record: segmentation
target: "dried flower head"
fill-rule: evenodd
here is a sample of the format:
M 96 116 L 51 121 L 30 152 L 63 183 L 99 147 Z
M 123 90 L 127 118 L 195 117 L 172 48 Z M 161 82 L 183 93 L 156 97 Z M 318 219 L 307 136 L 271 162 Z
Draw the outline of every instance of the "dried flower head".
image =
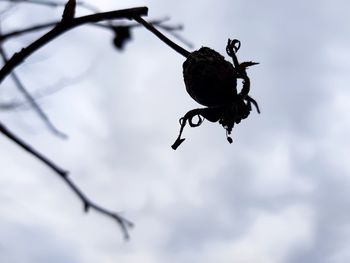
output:
M 185 62 L 183 64 L 183 74 L 187 92 L 194 100 L 203 105 L 209 107 L 218 106 L 230 103 L 237 94 L 236 83 L 237 85 L 237 79 L 235 75 L 235 70 L 231 62 L 226 61 L 224 57 L 214 50 L 207 47 L 203 47 L 196 51 L 192 52 Z
M 250 90 L 250 80 L 246 72 L 247 67 L 257 64 L 256 62 L 247 62 L 239 63 L 236 54 L 240 47 L 240 41 L 229 39 L 226 49 L 228 55 L 233 59 L 233 64 L 225 60 L 225 58 L 217 52 L 207 47 L 203 47 L 189 54 L 186 60 L 183 64 L 183 72 L 186 89 L 189 94 L 193 99 L 208 108 L 195 109 L 188 112 L 180 120 L 181 126 L 179 136 L 171 148 L 176 149 L 185 139 L 180 138 L 187 121 L 191 127 L 198 127 L 206 119 L 212 122 L 218 122 L 225 128 L 227 140 L 231 143 L 233 141 L 230 135 L 235 124 L 248 117 L 252 108 L 251 103 L 255 106 L 258 112 L 260 112 L 257 102 L 252 98 L 248 94 Z M 237 92 L 237 79 L 242 79 L 243 86 L 240 93 Z M 196 123 L 192 122 L 194 117 L 199 118 Z

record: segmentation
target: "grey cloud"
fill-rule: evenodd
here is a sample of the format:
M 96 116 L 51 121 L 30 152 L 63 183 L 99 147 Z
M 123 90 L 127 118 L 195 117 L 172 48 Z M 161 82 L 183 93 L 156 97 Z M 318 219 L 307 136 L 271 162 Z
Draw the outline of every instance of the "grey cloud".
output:
M 90 189 L 97 189 L 94 196 L 112 199 L 112 204 L 125 202 L 124 214 L 133 213 L 136 226 L 134 233 L 145 233 L 147 242 L 136 237 L 130 241 L 136 258 L 147 250 L 153 259 L 160 257 L 168 262 L 210 262 L 213 253 L 222 253 L 223 262 L 233 261 L 239 257 L 231 252 L 232 247 L 239 248 L 258 237 L 260 229 L 256 230 L 257 220 L 266 214 L 280 223 L 289 214 L 297 215 L 296 224 L 290 229 L 282 223 L 283 232 L 276 240 L 288 240 L 277 248 L 284 252 L 276 256 L 268 246 L 252 247 L 263 254 L 270 254 L 272 262 L 329 262 L 343 250 L 349 237 L 345 229 L 349 228 L 348 201 L 348 175 L 346 133 L 332 134 L 332 126 L 339 121 L 346 121 L 347 113 L 337 117 L 333 104 L 335 96 L 344 87 L 330 86 L 329 81 L 338 73 L 327 50 L 334 43 L 343 45 L 349 42 L 345 13 L 349 4 L 343 1 L 333 1 L 332 7 L 327 1 L 235 1 L 206 1 L 166 2 L 150 1 L 152 16 L 169 11 L 174 19 L 185 23 L 184 35 L 197 45 L 209 45 L 223 52 L 227 37 L 237 37 L 243 41 L 239 56 L 241 60 L 255 60 L 262 63 L 249 71 L 252 81 L 251 95 L 260 103 L 262 114 L 252 113 L 250 117 L 234 129 L 234 145 L 227 145 L 222 126 L 205 122 L 200 128 L 185 130 L 186 141 L 175 153 L 169 148 L 178 133 L 178 118 L 189 109 L 197 107 L 186 95 L 182 81 L 181 59 L 149 33 L 137 32 L 134 41 L 123 54 L 110 53 L 105 47 L 108 36 L 98 51 L 105 63 L 96 66 L 97 79 L 91 78 L 87 92 L 75 98 L 79 101 L 89 100 L 90 110 L 85 116 L 75 115 L 73 106 L 71 116 L 64 117 L 78 137 L 79 131 L 94 134 L 94 138 L 88 139 L 82 136 L 78 146 L 74 142 L 74 138 L 69 142 L 74 159 L 66 162 L 74 166 L 72 170 L 80 173 L 76 175 Z M 12 243 L 1 245 L 15 249 L 14 239 L 23 247 L 34 241 L 47 243 L 47 252 L 41 255 L 33 246 L 22 250 L 34 263 L 37 256 L 41 261 L 52 256 L 65 262 L 78 262 L 84 256 L 73 254 L 63 243 L 64 239 L 53 237 L 46 230 L 39 234 L 31 226 L 10 225 L 11 233 L 6 233 Z M 91 251 L 95 258 L 105 255 L 118 256 L 111 245 L 115 240 L 115 234 L 101 242 L 108 245 L 108 249 Z M 275 230 L 268 222 L 262 234 L 268 244 L 276 242 L 268 232 Z M 104 123 L 93 131 L 86 131 L 86 117 L 90 114 L 91 123 Z M 306 222 L 299 236 L 290 238 L 303 218 Z M 159 226 L 142 222 L 153 215 Z M 59 104 L 65 108 L 72 107 L 73 98 Z M 111 227 L 102 225 L 99 217 L 91 222 L 104 229 Z M 117 254 L 123 255 L 128 249 L 120 246 Z M 301 207 L 313 214 L 300 209 L 287 213 L 292 207 Z M 69 160 L 68 154 L 61 154 L 61 160 Z M 338 255 L 339 263 L 349 259 Z M 16 253 L 10 250 L 5 256 L 11 257 Z M 145 228 L 139 231 L 138 221 Z M 135 262 L 129 256 L 125 262 Z M 81 242 L 79 235 L 73 243 Z M 86 153 L 86 149 L 93 149 L 93 153 Z M 139 186 L 130 187 L 130 181 Z M 293 244 L 300 241 L 301 247 Z M 344 72 L 350 69 L 344 65 Z

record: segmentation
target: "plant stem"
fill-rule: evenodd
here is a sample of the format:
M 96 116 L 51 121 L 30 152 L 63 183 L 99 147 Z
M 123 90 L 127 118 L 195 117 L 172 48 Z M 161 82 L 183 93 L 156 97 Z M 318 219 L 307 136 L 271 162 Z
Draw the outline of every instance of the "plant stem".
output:
M 99 22 L 104 20 L 119 19 L 132 19 L 137 16 L 147 15 L 148 9 L 147 7 L 139 7 L 137 8 L 133 8 L 113 11 L 101 13 L 75 18 L 68 22 L 62 23 L 57 24 L 53 29 L 38 39 L 28 46 L 17 53 L 15 53 L 3 67 L 0 71 L 0 83 L 4 80 L 7 75 L 11 73 L 11 71 L 19 65 L 28 57 L 36 51 L 60 35 L 78 26 L 89 23 L 94 23 Z
M 168 38 L 154 27 L 154 26 L 143 19 L 138 15 L 136 15 L 132 18 L 136 21 L 141 24 L 147 29 L 157 36 L 158 38 L 169 46 L 177 52 L 182 55 L 186 58 L 191 54 L 190 52 L 178 45 Z
M 36 150 L 13 133 L 9 130 L 0 122 L 0 133 L 4 134 L 5 136 L 18 145 L 23 149 L 28 152 L 32 155 L 34 156 L 44 163 L 59 175 L 62 177 L 66 177 L 68 174 L 68 172 L 59 167 L 45 156 Z
M 21 148 L 37 158 L 44 163 L 54 171 L 71 189 L 79 198 L 83 204 L 84 210 L 87 214 L 91 208 L 97 212 L 105 215 L 117 221 L 123 233 L 125 239 L 129 239 L 128 229 L 133 227 L 133 223 L 119 215 L 119 214 L 108 210 L 97 204 L 91 201 L 69 177 L 68 171 L 64 170 L 57 165 L 44 155 L 39 152 L 27 143 L 12 132 L 4 125 L 0 121 L 0 133 L 1 133 L 16 144 L 20 146 Z
M 19 90 L 30 104 L 39 117 L 44 123 L 52 133 L 59 137 L 63 138 L 67 138 L 67 135 L 60 131 L 52 122 L 48 116 L 35 100 L 30 93 L 25 87 L 15 72 L 16 71 L 11 71 L 11 76 L 15 84 Z M 1 45 L 0 46 L 0 55 L 6 64 L 8 60 L 5 52 Z

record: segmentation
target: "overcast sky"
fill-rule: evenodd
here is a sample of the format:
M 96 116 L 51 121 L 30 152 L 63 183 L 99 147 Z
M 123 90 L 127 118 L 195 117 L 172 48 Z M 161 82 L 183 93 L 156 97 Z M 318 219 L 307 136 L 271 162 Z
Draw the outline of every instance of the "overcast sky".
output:
M 224 55 L 227 38 L 237 38 L 243 43 L 238 53 L 239 61 L 252 60 L 262 63 L 248 70 L 251 81 L 251 96 L 257 100 L 262 111 L 259 116 L 254 110 L 249 117 L 233 129 L 234 144 L 227 144 L 224 129 L 218 124 L 205 122 L 198 128 L 186 128 L 184 132 L 185 142 L 175 151 L 170 147 L 178 135 L 179 127 L 178 119 L 191 109 L 199 107 L 186 92 L 182 77 L 183 57 L 172 50 L 145 29 L 138 28 L 133 31 L 133 40 L 121 53 L 112 48 L 110 32 L 92 27 L 82 27 L 68 33 L 34 54 L 17 70 L 26 86 L 33 92 L 52 85 L 64 87 L 58 92 L 39 101 L 57 126 L 69 135 L 68 141 L 53 136 L 30 110 L 21 108 L 11 112 L 0 111 L 1 121 L 61 166 L 70 171 L 70 176 L 92 200 L 112 210 L 118 211 L 135 223 L 130 241 L 124 242 L 118 226 L 111 220 L 95 213 L 83 214 L 81 202 L 53 172 L 4 137 L 0 135 L 0 262 L 23 263 L 65 262 L 70 263 L 113 262 L 134 263 L 176 262 L 265 263 L 350 263 L 350 187 L 349 138 L 350 127 L 349 110 L 350 34 L 349 1 L 342 0 L 276 1 L 247 0 L 205 1 L 196 0 L 160 1 L 103 1 L 93 4 L 104 11 L 145 5 L 149 7 L 149 18 L 172 17 L 169 23 L 185 25 L 181 35 L 193 44 L 195 49 L 208 45 Z M 21 5 L 1 23 L 3 31 L 60 18 L 62 10 Z M 40 32 L 6 42 L 6 50 L 10 53 L 18 50 L 38 37 Z M 19 97 L 10 81 L 6 80 L 0 88 L 0 102 Z

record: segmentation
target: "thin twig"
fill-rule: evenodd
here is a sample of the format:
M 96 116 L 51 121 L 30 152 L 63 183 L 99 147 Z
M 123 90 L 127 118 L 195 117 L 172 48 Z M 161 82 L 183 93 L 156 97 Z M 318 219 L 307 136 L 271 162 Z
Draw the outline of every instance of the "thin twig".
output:
M 53 22 L 49 22 L 42 24 L 28 27 L 28 28 L 21 29 L 6 33 L 0 35 L 0 41 L 3 41 L 8 39 L 9 38 L 32 32 L 36 31 L 50 27 L 56 26 L 59 22 L 60 21 L 57 21 Z
M 45 124 L 52 133 L 62 138 L 67 138 L 67 135 L 59 130 L 52 122 L 46 113 L 41 108 L 36 102 L 35 100 L 29 92 L 24 86 L 23 84 L 17 75 L 14 71 L 11 71 L 11 76 L 14 82 L 18 89 L 29 103 L 32 107 L 39 117 Z M 8 60 L 4 50 L 0 44 L 0 54 L 5 64 L 9 61 Z
M 28 57 L 36 51 L 60 35 L 76 27 L 83 25 L 83 24 L 94 23 L 106 20 L 119 19 L 132 19 L 137 16 L 147 15 L 148 9 L 147 7 L 140 7 L 136 8 L 133 8 L 100 13 L 75 18 L 65 23 L 61 23 L 57 24 L 54 28 L 22 50 L 17 53 L 15 53 L 3 67 L 0 71 L 0 84 L 4 79 L 10 72 L 24 61 Z
M 72 181 L 67 175 L 66 177 L 62 177 L 62 178 L 70 187 L 78 197 L 79 197 L 83 204 L 85 214 L 86 213 L 88 213 L 90 209 L 92 209 L 113 219 L 116 220 L 122 231 L 125 239 L 129 239 L 129 236 L 128 229 L 133 227 L 134 225 L 133 223 L 114 212 L 108 210 L 100 206 L 93 202 L 89 199 L 87 197 Z
M 13 31 L 6 33 L 0 35 L 0 42 L 8 40 L 10 38 L 19 36 L 23 34 L 33 32 L 50 27 L 56 26 L 60 21 L 55 21 L 53 22 L 48 22 L 43 24 L 32 26 L 22 29 Z M 161 24 L 168 19 L 160 19 L 158 20 L 154 20 L 148 21 L 148 23 L 158 27 L 166 31 L 182 42 L 187 46 L 191 48 L 192 48 L 193 45 L 183 38 L 174 32 L 174 31 L 178 30 L 182 30 L 184 28 L 180 25 L 174 26 L 169 26 Z M 96 23 L 94 24 L 90 24 L 93 26 L 100 27 L 104 29 L 110 30 L 114 27 L 123 26 L 131 28 L 142 26 L 140 23 L 120 25 L 116 24 L 102 24 Z
M 118 214 L 114 212 L 108 210 L 100 206 L 93 202 L 89 199 L 87 197 L 68 176 L 69 175 L 68 171 L 64 170 L 57 165 L 47 157 L 39 152 L 8 129 L 0 121 L 0 132 L 12 141 L 23 149 L 31 154 L 44 163 L 63 179 L 71 189 L 79 198 L 83 204 L 84 210 L 86 213 L 91 209 L 92 209 L 117 221 L 123 233 L 125 239 L 129 239 L 128 229 L 133 227 L 133 223 L 124 218 Z
M 49 86 L 40 89 L 40 90 L 33 92 L 33 96 L 32 96 L 36 102 L 47 97 L 52 95 L 65 88 L 79 82 L 85 76 L 86 76 L 91 69 L 89 66 L 88 70 L 85 71 L 74 77 L 67 78 L 63 78 L 59 80 L 55 83 Z M 11 101 L 5 102 L 0 102 L 0 110 L 11 110 L 18 109 L 22 108 L 26 110 L 29 103 L 27 100 L 20 100 L 16 99 Z
M 168 38 L 154 27 L 154 26 L 143 19 L 139 15 L 135 14 L 134 19 L 134 20 L 143 25 L 143 26 L 154 34 L 162 41 L 177 52 L 186 58 L 191 54 L 190 52 L 178 45 Z M 0 80 L 1 82 L 1 78 Z
M 66 4 L 66 2 L 55 2 L 49 1 L 31 0 L 0 0 L 2 2 L 8 2 L 14 4 L 30 4 L 39 5 L 43 6 L 56 8 L 57 7 L 64 7 Z M 82 1 L 78 1 L 77 3 L 76 1 L 76 5 L 80 7 L 90 11 L 96 13 L 100 12 L 98 8 L 90 4 L 86 3 Z
M 33 4 L 38 5 L 46 6 L 51 7 L 58 7 L 65 6 L 66 2 L 55 2 L 49 1 L 31 0 L 0 0 L 2 2 L 19 3 Z M 76 3 L 80 5 L 84 3 L 82 2 L 78 2 Z
M 0 71 L 0 83 L 26 58 L 58 36 L 69 30 L 81 25 L 89 23 L 96 23 L 104 20 L 119 19 L 131 19 L 136 16 L 147 15 L 148 7 L 141 7 L 137 8 L 134 8 L 101 13 L 75 18 L 72 19 L 66 22 L 57 24 L 53 29 L 37 40 L 11 57 Z M 55 173 L 61 177 L 80 199 L 83 203 L 85 212 L 88 212 L 90 208 L 117 221 L 121 228 L 125 238 L 129 237 L 128 232 L 128 228 L 132 227 L 132 223 L 117 214 L 110 211 L 90 201 L 74 183 L 68 177 L 68 172 L 62 169 L 45 156 L 36 150 L 9 130 L 0 122 L 0 132 L 16 144 L 52 169 Z
M 170 35 L 171 35 L 179 41 L 186 45 L 188 47 L 192 49 L 194 47 L 192 43 L 187 40 L 183 37 L 181 36 L 173 30 L 169 30 L 171 31 L 168 31 Z M 156 26 L 163 29 L 163 26 L 162 25 L 158 25 L 160 26 Z M 166 28 L 163 30 L 167 30 Z
M 31 154 L 44 163 L 59 175 L 62 177 L 64 177 L 68 176 L 68 172 L 64 170 L 58 166 L 42 154 L 40 153 L 32 147 L 10 131 L 0 122 L 0 132 L 3 134 L 23 149 Z
M 190 48 L 193 48 L 193 44 L 186 40 L 181 36 L 174 31 L 184 30 L 182 25 L 173 26 L 165 25 L 163 23 L 170 19 L 166 18 L 168 17 L 161 19 L 157 20 L 147 21 L 147 23 L 152 25 L 155 27 L 162 29 L 166 31 L 174 37 Z M 135 27 L 142 26 L 144 25 L 137 23 L 139 24 L 133 24 L 127 25 L 125 26 L 131 27 Z M 98 25 L 100 24 L 95 24 Z M 1 40 L 1 35 L 0 38 Z

